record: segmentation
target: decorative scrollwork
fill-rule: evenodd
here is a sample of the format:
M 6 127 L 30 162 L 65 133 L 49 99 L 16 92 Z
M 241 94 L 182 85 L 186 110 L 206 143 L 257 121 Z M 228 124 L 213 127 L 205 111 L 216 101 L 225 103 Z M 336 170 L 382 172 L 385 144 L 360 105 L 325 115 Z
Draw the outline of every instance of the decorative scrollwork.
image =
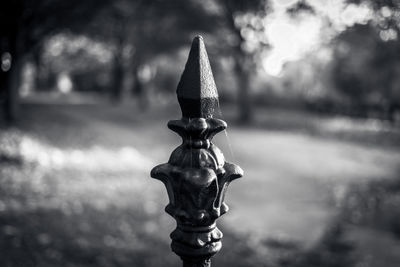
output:
M 165 210 L 177 221 L 177 228 L 171 233 L 172 245 L 172 250 L 182 258 L 185 266 L 209 266 L 211 257 L 221 249 L 222 232 L 216 226 L 216 220 L 222 215 L 228 211 L 228 207 L 224 202 L 224 198 L 227 187 L 231 181 L 242 176 L 243 172 L 239 166 L 227 162 L 219 148 L 212 143 L 212 139 L 217 133 L 226 129 L 227 125 L 223 120 L 213 118 L 214 111 L 218 108 L 218 95 L 205 48 L 202 38 L 198 36 L 194 39 L 186 66 L 177 90 L 178 98 L 182 111 L 182 120 L 172 120 L 168 123 L 168 127 L 180 135 L 183 141 L 172 153 L 168 162 L 157 166 L 151 171 L 151 176 L 163 182 L 166 187 L 170 201 Z

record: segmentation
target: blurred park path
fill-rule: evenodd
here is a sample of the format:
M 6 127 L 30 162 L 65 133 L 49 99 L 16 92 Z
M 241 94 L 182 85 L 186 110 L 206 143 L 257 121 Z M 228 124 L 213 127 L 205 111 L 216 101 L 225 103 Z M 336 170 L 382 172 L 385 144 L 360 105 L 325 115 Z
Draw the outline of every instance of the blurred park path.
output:
M 106 105 L 23 105 L 21 120 L 17 128 L 2 131 L 0 135 L 0 151 L 2 156 L 0 176 L 1 191 L 0 204 L 2 235 L 2 245 L 11 251 L 3 260 L 13 267 L 21 258 L 21 253 L 31 252 L 32 256 L 21 262 L 25 266 L 48 266 L 61 263 L 64 256 L 74 266 L 162 266 L 173 266 L 179 264 L 175 256 L 169 252 L 169 233 L 174 229 L 173 220 L 162 210 L 168 201 L 162 183 L 149 178 L 149 172 L 153 166 L 167 161 L 170 154 L 181 140 L 165 127 L 168 120 L 181 117 L 177 109 L 157 109 L 142 113 L 129 105 L 116 106 Z M 294 248 L 306 251 L 318 245 L 342 211 L 352 187 L 362 187 L 372 182 L 399 179 L 400 154 L 398 143 L 400 133 L 394 128 L 376 129 L 376 123 L 372 123 L 375 143 L 370 144 L 371 134 L 359 127 L 367 129 L 370 124 L 349 119 L 345 121 L 345 126 L 327 128 L 323 125 L 332 125 L 338 118 L 313 118 L 298 113 L 295 122 L 301 126 L 293 126 L 291 113 L 287 115 L 276 112 L 282 123 L 279 127 L 267 118 L 274 118 L 274 113 L 262 113 L 254 126 L 245 127 L 231 123 L 228 111 L 227 116 L 228 128 L 227 135 L 221 134 L 214 141 L 222 150 L 228 160 L 238 163 L 245 171 L 245 177 L 232 185 L 227 195 L 227 202 L 232 210 L 220 220 L 227 241 L 216 264 L 229 264 L 230 246 L 235 252 L 234 238 L 245 238 L 244 244 L 255 250 L 258 256 L 248 255 L 237 266 L 259 266 L 258 257 L 268 266 L 271 251 L 260 246 L 274 240 L 286 244 L 293 244 Z M 352 121 L 355 138 L 342 138 L 343 127 L 349 134 Z M 356 240 L 364 240 L 358 229 L 347 234 Z M 385 242 L 399 247 L 399 240 L 389 237 Z M 368 139 L 363 142 L 363 132 L 368 133 Z M 380 137 L 389 135 L 386 139 L 379 143 Z M 390 262 L 400 263 L 399 258 Z M 36 247 L 41 251 L 31 251 Z M 319 125 L 324 129 L 315 129 Z M 392 140 L 392 144 L 384 141 Z

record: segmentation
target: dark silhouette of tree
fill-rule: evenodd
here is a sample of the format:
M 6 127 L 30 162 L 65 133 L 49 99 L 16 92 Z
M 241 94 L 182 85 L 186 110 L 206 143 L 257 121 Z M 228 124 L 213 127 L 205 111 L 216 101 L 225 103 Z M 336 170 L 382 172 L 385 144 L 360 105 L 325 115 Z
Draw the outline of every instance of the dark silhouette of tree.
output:
M 373 28 L 367 25 L 356 24 L 356 25 L 348 29 L 338 36 L 335 46 L 335 59 L 333 71 L 333 76 L 337 89 L 345 95 L 351 101 L 351 105 L 355 108 L 360 115 L 366 116 L 366 109 L 368 97 L 375 89 L 370 86 L 371 78 L 373 76 L 368 76 L 372 71 L 370 64 L 374 55 L 373 52 L 378 40 Z
M 221 12 L 222 25 L 226 28 L 229 33 L 230 40 L 225 43 L 225 50 L 230 51 L 234 61 L 234 71 L 237 78 L 238 89 L 239 121 L 242 123 L 247 123 L 251 121 L 253 116 L 251 94 L 251 83 L 252 75 L 256 72 L 257 66 L 260 62 L 261 56 L 269 46 L 264 33 L 265 27 L 261 20 L 266 16 L 268 9 L 268 1 L 264 0 L 251 0 L 247 1 L 233 0 L 216 0 L 220 6 Z
M 400 81 L 398 77 L 400 77 L 400 59 L 399 55 L 400 47 L 400 18 L 399 14 L 400 10 L 400 2 L 397 0 L 349 0 L 350 3 L 361 4 L 366 4 L 373 9 L 373 18 L 371 24 L 379 35 L 381 42 L 378 42 L 374 59 L 372 63 L 375 68 L 377 79 L 374 85 L 381 89 L 385 105 L 386 116 L 390 121 L 394 121 L 394 115 L 396 111 L 400 111 Z
M 397 32 L 397 37 L 400 37 L 400 18 L 398 14 L 400 11 L 400 2 L 397 0 L 348 0 L 348 3 L 359 4 L 366 4 L 373 10 L 374 14 L 373 25 L 381 30 L 389 30 L 391 29 Z
M 2 54 L 8 52 L 12 58 L 12 67 L 6 72 L 2 72 L 1 84 L 7 116 L 11 122 L 17 115 L 17 90 L 20 81 L 19 75 L 27 57 L 39 67 L 41 63 L 40 53 L 43 53 L 43 44 L 47 37 L 65 31 L 86 35 L 95 40 L 99 39 L 112 47 L 113 54 L 110 91 L 114 102 L 119 100 L 127 72 L 133 77 L 132 90 L 140 97 L 146 93 L 146 89 L 140 78 L 140 72 L 143 66 L 159 55 L 173 52 L 188 44 L 195 34 L 208 34 L 209 38 L 214 38 L 220 47 L 220 56 L 228 56 L 234 59 L 234 72 L 238 82 L 240 117 L 241 121 L 248 121 L 252 118 L 251 101 L 251 78 L 256 69 L 262 54 L 268 46 L 265 39 L 263 19 L 267 13 L 267 0 L 259 0 L 242 1 L 236 0 L 212 0 L 208 1 L 190 0 L 163 1 L 159 0 L 133 1 L 124 0 L 106 1 L 89 0 L 85 1 L 72 0 L 68 1 L 54 0 L 17 0 L 8 2 L 1 10 L 1 24 Z
M 348 1 L 357 4 L 363 3 L 371 7 L 374 13 L 373 18 L 365 25 L 357 24 L 349 28 L 337 37 L 334 44 L 335 48 L 335 52 L 333 66 L 333 74 L 334 82 L 339 91 L 346 95 L 359 115 L 366 116 L 371 109 L 381 113 L 387 120 L 394 121 L 394 113 L 400 109 L 400 56 L 399 58 L 400 44 L 399 40 L 400 34 L 400 18 L 396 15 L 400 10 L 400 3 L 397 1 L 384 0 L 371 1 L 367 0 L 361 1 Z
M 187 46 L 193 36 L 199 33 L 209 33 L 215 31 L 215 16 L 209 13 L 199 1 L 185 1 L 181 0 L 171 1 L 152 0 L 144 1 L 137 1 L 117 0 L 106 6 L 101 10 L 93 21 L 89 35 L 104 40 L 112 45 L 114 54 L 113 67 L 113 82 L 111 90 L 112 98 L 117 103 L 120 98 L 125 74 L 128 73 L 133 77 L 133 83 L 131 91 L 139 98 L 145 101 L 146 88 L 140 78 L 140 72 L 143 66 L 156 57 L 162 54 L 170 53 L 179 49 L 183 46 Z M 146 107 L 145 102 L 140 105 Z M 125 54 L 124 51 L 131 51 Z
M 71 0 L 67 1 L 55 0 L 14 0 L 3 2 L 0 11 L 0 52 L 3 64 L 9 64 L 5 57 L 10 57 L 10 66 L 1 70 L 1 79 L 0 84 L 3 97 L 3 106 L 4 116 L 7 122 L 11 123 L 16 120 L 18 111 L 18 90 L 21 79 L 20 77 L 23 64 L 27 56 L 36 54 L 34 58 L 40 53 L 40 47 L 47 36 L 59 31 L 68 29 L 72 31 L 82 31 L 82 25 L 88 22 L 91 18 L 101 6 L 108 2 L 91 0 L 85 1 Z

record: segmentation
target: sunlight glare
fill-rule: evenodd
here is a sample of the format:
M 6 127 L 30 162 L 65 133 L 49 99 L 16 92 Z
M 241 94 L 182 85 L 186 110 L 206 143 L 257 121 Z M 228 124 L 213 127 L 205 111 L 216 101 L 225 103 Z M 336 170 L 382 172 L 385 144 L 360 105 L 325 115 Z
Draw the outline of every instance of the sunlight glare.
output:
M 66 94 L 71 92 L 73 88 L 73 83 L 69 75 L 65 73 L 61 73 L 58 78 L 57 85 L 58 88 L 60 92 Z
M 20 154 L 25 161 L 38 164 L 38 165 L 46 168 L 61 169 L 75 169 L 91 171 L 123 171 L 142 170 L 147 171 L 154 163 L 148 158 L 132 147 L 128 146 L 122 147 L 118 149 L 111 149 L 100 146 L 96 146 L 84 149 L 60 149 L 30 137 L 25 136 L 21 139 L 20 146 Z
M 299 60 L 311 52 L 319 49 L 322 45 L 326 44 L 339 33 L 356 23 L 367 23 L 372 17 L 372 12 L 367 5 L 357 5 L 351 4 L 347 5 L 344 0 L 309 0 L 308 2 L 315 11 L 315 14 L 299 14 L 295 17 L 292 17 L 285 11 L 299 1 L 289 0 L 285 1 L 273 0 L 273 11 L 264 21 L 266 28 L 266 35 L 272 48 L 263 59 L 263 68 L 269 75 L 276 76 L 280 76 L 286 62 Z M 328 29 L 326 22 L 328 18 L 331 23 Z M 383 13 L 389 13 L 383 9 Z M 386 35 L 382 37 L 389 39 Z
M 269 26 L 267 33 L 271 44 L 273 48 L 270 54 L 263 60 L 263 66 L 267 73 L 274 76 L 279 76 L 284 64 L 289 61 L 297 60 L 308 51 L 316 47 L 319 43 L 319 36 L 321 24 L 315 17 L 309 17 L 303 19 L 297 23 L 293 23 L 291 18 L 287 18 L 273 21 Z
M 367 6 L 363 5 L 358 6 L 353 4 L 351 4 L 346 7 L 342 13 L 341 19 L 343 23 L 347 26 L 351 26 L 355 24 L 356 23 L 360 23 L 365 24 L 371 16 L 369 8 Z

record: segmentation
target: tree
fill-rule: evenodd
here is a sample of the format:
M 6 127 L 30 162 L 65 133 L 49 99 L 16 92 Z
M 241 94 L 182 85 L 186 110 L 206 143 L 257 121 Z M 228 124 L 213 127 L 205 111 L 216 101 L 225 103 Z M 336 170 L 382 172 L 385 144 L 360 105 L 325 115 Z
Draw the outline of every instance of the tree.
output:
M 251 0 L 247 1 L 235 0 L 218 0 L 217 2 L 220 6 L 222 23 L 230 33 L 229 37 L 234 39 L 225 41 L 226 47 L 230 47 L 231 54 L 234 60 L 234 69 L 237 79 L 238 89 L 239 121 L 243 123 L 251 122 L 253 116 L 251 98 L 251 81 L 252 75 L 256 72 L 261 56 L 269 46 L 265 36 L 265 26 L 262 20 L 266 15 L 268 10 L 268 1 L 264 0 Z
M 132 92 L 140 99 L 144 101 L 146 92 L 145 86 L 140 78 L 140 73 L 145 65 L 154 58 L 162 54 L 171 53 L 188 44 L 195 33 L 203 32 L 210 32 L 214 31 L 215 20 L 213 15 L 209 13 L 198 1 L 186 1 L 182 0 L 170 1 L 153 0 L 143 1 L 137 1 L 117 0 L 102 8 L 90 26 L 92 28 L 86 33 L 96 39 L 100 39 L 110 44 L 114 53 L 113 68 L 114 82 L 111 89 L 113 101 L 118 102 L 121 95 L 122 88 L 125 75 L 127 73 L 133 77 Z M 140 105 L 146 107 L 145 102 Z
M 1 69 L 1 78 L 0 82 L 2 95 L 4 99 L 3 104 L 3 108 L 6 121 L 10 123 L 16 121 L 18 110 L 18 91 L 21 71 L 27 56 L 40 51 L 40 46 L 46 37 L 58 31 L 68 29 L 72 31 L 82 31 L 82 24 L 86 23 L 106 1 L 101 1 L 89 0 L 85 1 L 73 0 L 66 1 L 56 0 L 15 0 L 3 2 L 0 11 L 0 54 L 3 59 L 2 64 L 6 61 L 10 63 L 10 67 Z M 9 57 L 8 61 L 3 57 Z
M 400 2 L 397 0 L 348 0 L 348 3 L 356 4 L 358 5 L 365 4 L 370 7 L 373 12 L 373 16 L 372 23 L 373 21 L 373 26 L 384 32 L 388 33 L 388 31 L 392 31 L 396 32 L 393 35 L 397 37 L 397 40 L 400 36 L 400 18 L 399 14 L 400 10 Z
M 20 49 L 17 45 L 17 38 L 20 38 L 19 33 L 17 30 L 19 26 L 19 22 L 16 18 L 20 17 L 20 11 L 19 13 L 20 6 L 18 2 L 8 1 L 5 8 L 0 11 L 0 52 L 1 60 L 0 81 L 1 91 L 3 99 L 3 107 L 4 117 L 7 122 L 11 122 L 15 120 L 17 109 L 16 87 L 15 84 L 18 80 L 19 59 L 16 55 L 18 50 Z
M 353 0 L 349 3 L 358 4 L 365 4 L 370 7 L 374 15 L 366 25 L 357 24 L 347 29 L 336 38 L 335 43 L 335 57 L 333 72 L 334 81 L 338 90 L 345 94 L 352 102 L 352 105 L 357 108 L 361 115 L 366 116 L 369 109 L 377 109 L 387 117 L 390 121 L 394 121 L 394 114 L 400 107 L 400 59 L 398 56 L 400 49 L 400 17 L 397 15 L 400 11 L 400 4 L 398 1 L 386 0 L 361 0 L 355 1 Z

